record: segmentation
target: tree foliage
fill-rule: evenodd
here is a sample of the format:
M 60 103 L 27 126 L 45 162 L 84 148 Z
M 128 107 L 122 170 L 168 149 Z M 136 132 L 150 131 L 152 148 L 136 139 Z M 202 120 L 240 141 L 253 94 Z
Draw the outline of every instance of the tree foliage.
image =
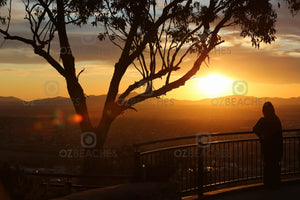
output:
M 5 24 L 5 17 L 1 16 L 1 11 L 0 13 L 0 24 Z M 7 1 L 6 3 L 6 0 L 0 0 L 0 8 L 6 5 Z
M 284 0 L 287 2 L 288 6 L 288 7 L 293 15 L 296 15 L 300 8 L 300 1 L 298 0 Z M 280 4 L 279 5 L 280 7 Z
M 241 36 L 250 38 L 253 45 L 258 48 L 261 42 L 270 43 L 275 40 L 275 34 L 276 32 L 274 27 L 277 15 L 268 0 L 211 0 L 208 4 L 201 1 L 184 0 L 164 1 L 143 0 L 139 1 L 129 0 L 120 1 L 116 0 L 111 1 L 105 0 L 101 9 L 97 13 L 92 24 L 96 25 L 100 24 L 104 25 L 104 31 L 99 34 L 99 39 L 103 40 L 107 38 L 122 50 L 121 61 L 125 58 L 120 67 L 124 73 L 130 64 L 138 70 L 141 75 L 141 79 L 128 87 L 127 90 L 120 95 L 117 102 L 122 104 L 124 110 L 146 99 L 159 96 L 165 94 L 169 91 L 182 85 L 198 71 L 202 62 L 209 58 L 209 52 L 224 41 L 219 33 L 221 29 L 235 26 L 239 26 L 241 30 Z M 191 53 L 196 54 L 193 64 L 188 72 L 178 79 L 171 83 L 173 72 L 180 70 L 185 59 Z M 146 84 L 146 88 L 145 92 L 125 101 L 131 92 Z M 165 83 L 155 90 L 153 81 L 162 79 L 165 78 Z

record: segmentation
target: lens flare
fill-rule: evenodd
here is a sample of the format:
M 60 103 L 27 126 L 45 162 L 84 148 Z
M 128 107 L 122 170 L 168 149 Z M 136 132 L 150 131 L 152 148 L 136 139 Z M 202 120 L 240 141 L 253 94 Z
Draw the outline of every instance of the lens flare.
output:
M 52 124 L 56 126 L 63 126 L 65 124 L 64 121 L 64 115 L 62 111 L 60 110 L 56 110 L 54 114 L 54 118 L 52 120 Z
M 77 124 L 81 122 L 82 122 L 83 118 L 80 114 L 74 114 L 76 115 L 72 115 L 69 119 L 69 122 L 72 124 Z

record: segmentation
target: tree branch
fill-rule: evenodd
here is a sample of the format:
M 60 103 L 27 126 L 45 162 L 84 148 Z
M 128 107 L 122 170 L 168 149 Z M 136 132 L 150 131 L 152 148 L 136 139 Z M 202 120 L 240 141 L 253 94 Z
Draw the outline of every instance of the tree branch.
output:
M 161 70 L 157 73 L 151 75 L 136 82 L 128 87 L 125 92 L 120 95 L 118 99 L 118 101 L 120 100 L 124 100 L 132 91 L 140 87 L 143 83 L 154 80 L 155 79 L 159 78 L 165 75 L 171 71 L 175 71 L 179 69 L 179 67 L 176 67 L 172 68 L 168 68 Z
M 41 56 L 47 61 L 63 76 L 65 76 L 65 71 L 63 67 L 48 53 L 42 49 L 42 48 L 37 45 L 36 44 L 33 40 L 28 39 L 18 36 L 12 36 L 5 31 L 4 32 L 1 28 L 0 31 L 0 33 L 4 35 L 4 39 L 15 40 L 23 42 L 23 43 L 31 45 L 34 49 L 34 52 L 37 54 Z

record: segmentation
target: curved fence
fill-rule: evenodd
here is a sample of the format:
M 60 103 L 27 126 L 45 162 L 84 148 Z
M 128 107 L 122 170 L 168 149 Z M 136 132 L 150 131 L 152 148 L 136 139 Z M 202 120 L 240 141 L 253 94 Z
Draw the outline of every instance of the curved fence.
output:
M 206 192 L 213 190 L 252 183 L 262 182 L 263 174 L 263 166 L 259 139 L 251 132 L 233 132 L 231 133 L 219 133 L 201 136 L 197 135 L 159 140 L 136 144 L 136 178 L 143 181 L 150 180 L 159 180 L 170 179 L 178 183 L 180 189 L 183 195 L 188 194 L 197 194 L 201 195 Z M 284 136 L 284 150 L 281 165 L 281 170 L 282 178 L 294 177 L 300 175 L 300 166 L 299 162 L 300 154 L 300 129 L 290 129 L 288 130 L 283 130 Z M 195 142 L 189 145 L 177 145 L 153 150 L 143 151 L 143 147 L 150 145 L 187 139 L 194 139 Z M 243 134 L 251 137 L 242 138 Z M 205 138 L 205 143 L 202 138 Z

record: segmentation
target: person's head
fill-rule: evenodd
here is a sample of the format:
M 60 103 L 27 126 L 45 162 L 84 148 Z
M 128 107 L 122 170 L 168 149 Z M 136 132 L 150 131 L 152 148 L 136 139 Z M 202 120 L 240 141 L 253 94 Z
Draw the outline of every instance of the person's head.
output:
M 275 116 L 275 111 L 273 106 L 271 102 L 265 102 L 263 106 L 263 111 L 262 109 L 264 116 L 265 117 L 267 118 Z

